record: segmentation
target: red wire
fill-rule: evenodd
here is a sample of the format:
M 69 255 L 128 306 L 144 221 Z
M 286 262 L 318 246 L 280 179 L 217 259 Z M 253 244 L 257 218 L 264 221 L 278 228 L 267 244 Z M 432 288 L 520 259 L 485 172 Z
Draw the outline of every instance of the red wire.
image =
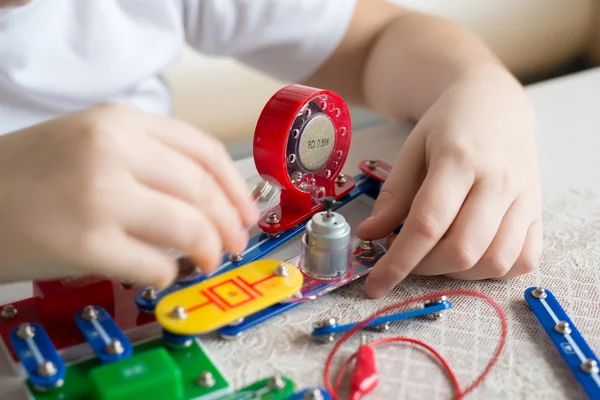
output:
M 484 300 L 490 304 L 496 311 L 501 321 L 501 338 L 494 354 L 481 374 L 476 378 L 474 382 L 461 392 L 458 382 L 455 375 L 448 364 L 440 354 L 428 345 L 415 339 L 405 338 L 395 338 L 381 339 L 372 343 L 376 344 L 395 341 L 404 341 L 414 343 L 427 349 L 438 358 L 446 370 L 453 384 L 457 393 L 455 398 L 460 399 L 480 385 L 496 363 L 505 345 L 508 331 L 508 323 L 504 312 L 498 303 L 488 296 L 482 293 L 470 290 L 462 289 L 458 289 L 439 292 L 402 301 L 383 308 L 361 322 L 344 334 L 334 346 L 326 361 L 324 372 L 325 387 L 332 395 L 335 400 L 341 400 L 337 393 L 337 389 L 340 385 L 343 375 L 354 356 L 354 355 L 343 364 L 342 369 L 336 380 L 336 388 L 332 387 L 330 379 L 332 362 L 339 348 L 353 336 L 357 332 L 363 328 L 371 321 L 381 315 L 392 310 L 412 304 L 422 302 L 435 297 L 446 296 L 463 296 L 476 297 Z

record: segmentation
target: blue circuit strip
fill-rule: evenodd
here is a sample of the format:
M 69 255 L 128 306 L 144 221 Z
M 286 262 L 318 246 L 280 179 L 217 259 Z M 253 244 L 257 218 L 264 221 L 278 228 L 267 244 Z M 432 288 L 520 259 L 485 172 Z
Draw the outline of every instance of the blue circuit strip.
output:
M 250 240 L 247 248 L 242 254 L 243 259 L 239 262 L 233 262 L 229 261 L 229 256 L 225 256 L 222 264 L 217 271 L 207 275 L 200 275 L 197 279 L 186 282 L 178 282 L 167 288 L 157 293 L 156 299 L 150 300 L 143 299 L 144 290 L 142 289 L 137 293 L 135 299 L 136 303 L 139 308 L 148 312 L 153 312 L 158 302 L 165 296 L 176 291 L 218 275 L 229 271 L 242 265 L 258 260 L 294 238 L 303 232 L 309 219 L 288 230 L 283 232 L 277 237 L 271 237 L 263 233 L 255 236 Z M 365 175 L 360 174 L 355 177 L 356 184 L 354 189 L 336 203 L 334 210 L 336 210 L 362 195 L 367 195 L 374 198 L 378 195 L 381 183 L 369 178 Z
M 133 352 L 133 346 L 129 340 L 110 315 L 104 308 L 96 306 L 89 306 L 78 311 L 74 318 L 75 322 L 82 334 L 86 339 L 101 362 L 108 363 L 118 361 L 132 356 Z
M 377 318 L 365 325 L 365 327 L 371 327 L 380 325 L 391 322 L 422 316 L 436 312 L 440 312 L 452 308 L 451 302 L 447 300 L 428 304 L 422 308 L 389 315 Z M 312 336 L 314 337 L 347 332 L 361 323 L 353 323 L 340 325 L 336 324 L 313 329 Z
M 599 373 L 600 361 L 550 290 L 543 288 L 530 287 L 524 293 L 525 300 L 545 330 L 567 364 L 588 395 L 592 399 L 600 399 L 600 377 Z
M 294 394 L 290 397 L 286 400 L 300 400 L 313 399 L 332 400 L 331 395 L 323 388 L 309 388 L 304 390 L 303 390 Z M 312 397 L 307 397 L 313 393 Z M 320 397 L 316 397 L 319 395 L 316 393 L 320 393 Z
M 13 329 L 10 335 L 10 340 L 11 344 L 28 375 L 30 383 L 38 388 L 45 389 L 51 389 L 62 385 L 66 372 L 66 366 L 49 337 L 41 325 L 33 323 L 26 323 L 18 326 Z
M 378 243 L 374 243 L 378 255 L 371 261 L 358 263 L 357 259 L 353 260 L 358 264 L 353 267 L 351 274 L 347 277 L 339 280 L 323 281 L 317 281 L 311 278 L 305 276 L 300 298 L 299 300 L 288 302 L 280 302 L 246 317 L 241 323 L 231 326 L 226 326 L 219 329 L 218 332 L 221 336 L 228 337 L 234 337 L 251 328 L 277 315 L 287 311 L 317 297 L 325 294 L 347 284 L 368 274 L 378 260 L 385 254 L 386 248 L 382 245 Z M 297 266 L 299 260 L 299 256 L 287 261 Z

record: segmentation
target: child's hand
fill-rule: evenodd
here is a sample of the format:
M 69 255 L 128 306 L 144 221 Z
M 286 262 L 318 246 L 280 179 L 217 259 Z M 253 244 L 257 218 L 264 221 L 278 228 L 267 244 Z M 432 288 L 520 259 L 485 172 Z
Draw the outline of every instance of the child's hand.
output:
M 401 151 L 392 173 L 384 185 L 371 217 L 358 227 L 358 236 L 367 239 L 378 239 L 389 235 L 406 218 L 405 224 L 387 253 L 369 275 L 367 285 L 369 295 L 375 297 L 383 296 L 410 273 L 421 275 L 446 275 L 460 279 L 510 278 L 532 271 L 541 256 L 542 246 L 540 182 L 534 136 L 534 117 L 532 108 L 520 87 L 502 72 L 467 79 L 447 89 L 416 126 Z
M 211 270 L 218 265 L 223 250 L 238 252 L 244 251 L 248 238 L 246 227 L 256 223 L 258 215 L 249 199 L 245 183 L 220 143 L 180 121 L 148 115 L 119 105 L 102 105 L 0 137 L 0 281 L 55 278 L 69 275 L 100 274 L 163 287 L 169 284 L 176 275 L 176 264 L 165 251 L 172 248 L 190 256 L 204 269 Z

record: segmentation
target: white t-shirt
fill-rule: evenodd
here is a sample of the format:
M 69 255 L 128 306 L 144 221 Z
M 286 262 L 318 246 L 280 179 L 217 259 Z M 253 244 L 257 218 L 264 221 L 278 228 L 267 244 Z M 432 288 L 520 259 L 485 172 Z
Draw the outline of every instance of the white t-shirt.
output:
M 355 0 L 31 0 L 27 5 L 0 10 L 0 133 L 10 132 L 104 101 L 120 101 L 148 112 L 164 115 L 171 111 L 168 89 L 160 77 L 161 71 L 176 60 L 186 41 L 198 51 L 208 55 L 232 57 L 252 67 L 286 81 L 298 81 L 318 68 L 336 48 L 345 33 L 355 8 Z

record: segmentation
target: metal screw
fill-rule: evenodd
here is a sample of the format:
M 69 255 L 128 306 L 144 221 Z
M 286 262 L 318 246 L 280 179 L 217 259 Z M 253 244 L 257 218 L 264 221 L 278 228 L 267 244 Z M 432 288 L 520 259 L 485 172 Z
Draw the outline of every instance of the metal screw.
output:
M 539 299 L 543 299 L 547 297 L 547 295 L 544 288 L 542 287 L 536 287 L 531 293 L 534 297 Z
M 275 224 L 279 222 L 280 220 L 276 213 L 274 212 L 270 213 L 269 213 L 266 219 L 266 222 L 269 224 Z
M 333 326 L 337 325 L 337 320 L 334 318 L 330 318 L 324 320 L 318 321 L 313 324 L 313 328 L 316 329 L 320 329 L 326 327 Z
M 374 250 L 374 246 L 372 242 L 367 240 L 363 240 L 360 244 L 360 248 L 365 251 L 370 251 Z
M 4 307 L 0 313 L 0 316 L 4 319 L 11 319 L 15 318 L 18 314 L 18 310 L 11 304 L 9 304 Z
M 236 340 L 244 335 L 245 331 L 241 331 L 233 335 L 228 335 L 221 333 L 219 333 L 219 335 L 222 340 L 231 341 Z
M 216 383 L 216 381 L 212 373 L 208 371 L 203 371 L 198 378 L 197 377 L 196 383 L 198 386 L 208 388 L 213 387 Z
M 130 287 L 134 285 L 136 283 L 132 280 L 127 279 L 123 279 L 121 282 L 122 285 Z
M 45 377 L 49 377 L 54 375 L 57 373 L 57 369 L 55 365 L 52 362 L 48 361 L 44 361 L 39 367 L 37 373 L 38 371 L 38 374 Z
M 245 319 L 244 316 L 233 321 L 228 324 L 230 326 L 237 326 L 243 323 Z
M 335 180 L 336 184 L 341 185 L 347 183 L 347 179 L 345 175 L 343 174 L 339 174 Z
M 368 326 L 364 328 L 366 330 L 378 332 L 382 332 L 389 331 L 390 329 L 390 323 L 388 322 L 384 322 L 384 323 L 377 325 L 372 326 Z
M 185 308 L 181 306 L 175 306 L 172 310 L 170 314 L 171 317 L 175 319 L 183 320 L 187 318 L 187 312 Z
M 555 331 L 562 334 L 570 334 L 572 330 L 571 329 L 569 323 L 565 321 L 559 321 L 555 326 Z
M 269 388 L 274 389 L 281 389 L 285 388 L 286 384 L 282 377 L 279 375 L 275 375 L 270 379 L 268 384 Z
M 600 371 L 600 369 L 596 360 L 590 359 L 588 359 L 582 363 L 580 367 L 586 373 L 591 375 L 594 374 L 598 374 Z
M 87 320 L 92 320 L 97 318 L 99 313 L 98 312 L 93 306 L 86 306 L 83 311 L 82 314 L 82 318 L 86 319 Z
M 442 312 L 435 312 L 426 315 L 428 319 L 433 320 L 440 320 L 443 316 Z
M 106 347 L 105 352 L 112 355 L 118 355 L 123 354 L 125 350 L 122 343 L 118 340 L 117 339 L 113 339 Z
M 332 343 L 335 339 L 335 335 L 332 333 L 333 334 L 315 336 L 314 338 L 316 342 L 324 344 L 328 343 Z
M 243 257 L 241 253 L 231 253 L 229 257 L 229 261 L 234 262 L 239 262 L 243 260 Z
M 29 339 L 34 337 L 35 333 L 35 330 L 29 323 L 25 323 L 20 325 L 17 331 L 17 336 L 22 339 Z
M 282 265 L 284 264 L 280 264 L 275 268 L 274 273 L 275 275 L 281 277 L 286 277 L 289 275 L 289 271 L 287 267 L 288 266 Z
M 304 400 L 324 400 L 324 398 L 322 392 L 318 389 L 312 389 L 305 393 Z
M 142 297 L 143 300 L 148 301 L 153 301 L 157 299 L 157 293 L 155 288 L 151 287 L 146 287 L 142 293 L 141 297 Z
M 436 297 L 429 299 L 424 302 L 425 305 L 432 304 L 442 303 L 442 302 L 447 300 L 447 296 L 443 295 L 445 296 Z
M 373 159 L 367 161 L 366 165 L 368 165 L 366 166 L 372 169 L 375 169 L 378 165 L 378 164 L 377 160 Z

